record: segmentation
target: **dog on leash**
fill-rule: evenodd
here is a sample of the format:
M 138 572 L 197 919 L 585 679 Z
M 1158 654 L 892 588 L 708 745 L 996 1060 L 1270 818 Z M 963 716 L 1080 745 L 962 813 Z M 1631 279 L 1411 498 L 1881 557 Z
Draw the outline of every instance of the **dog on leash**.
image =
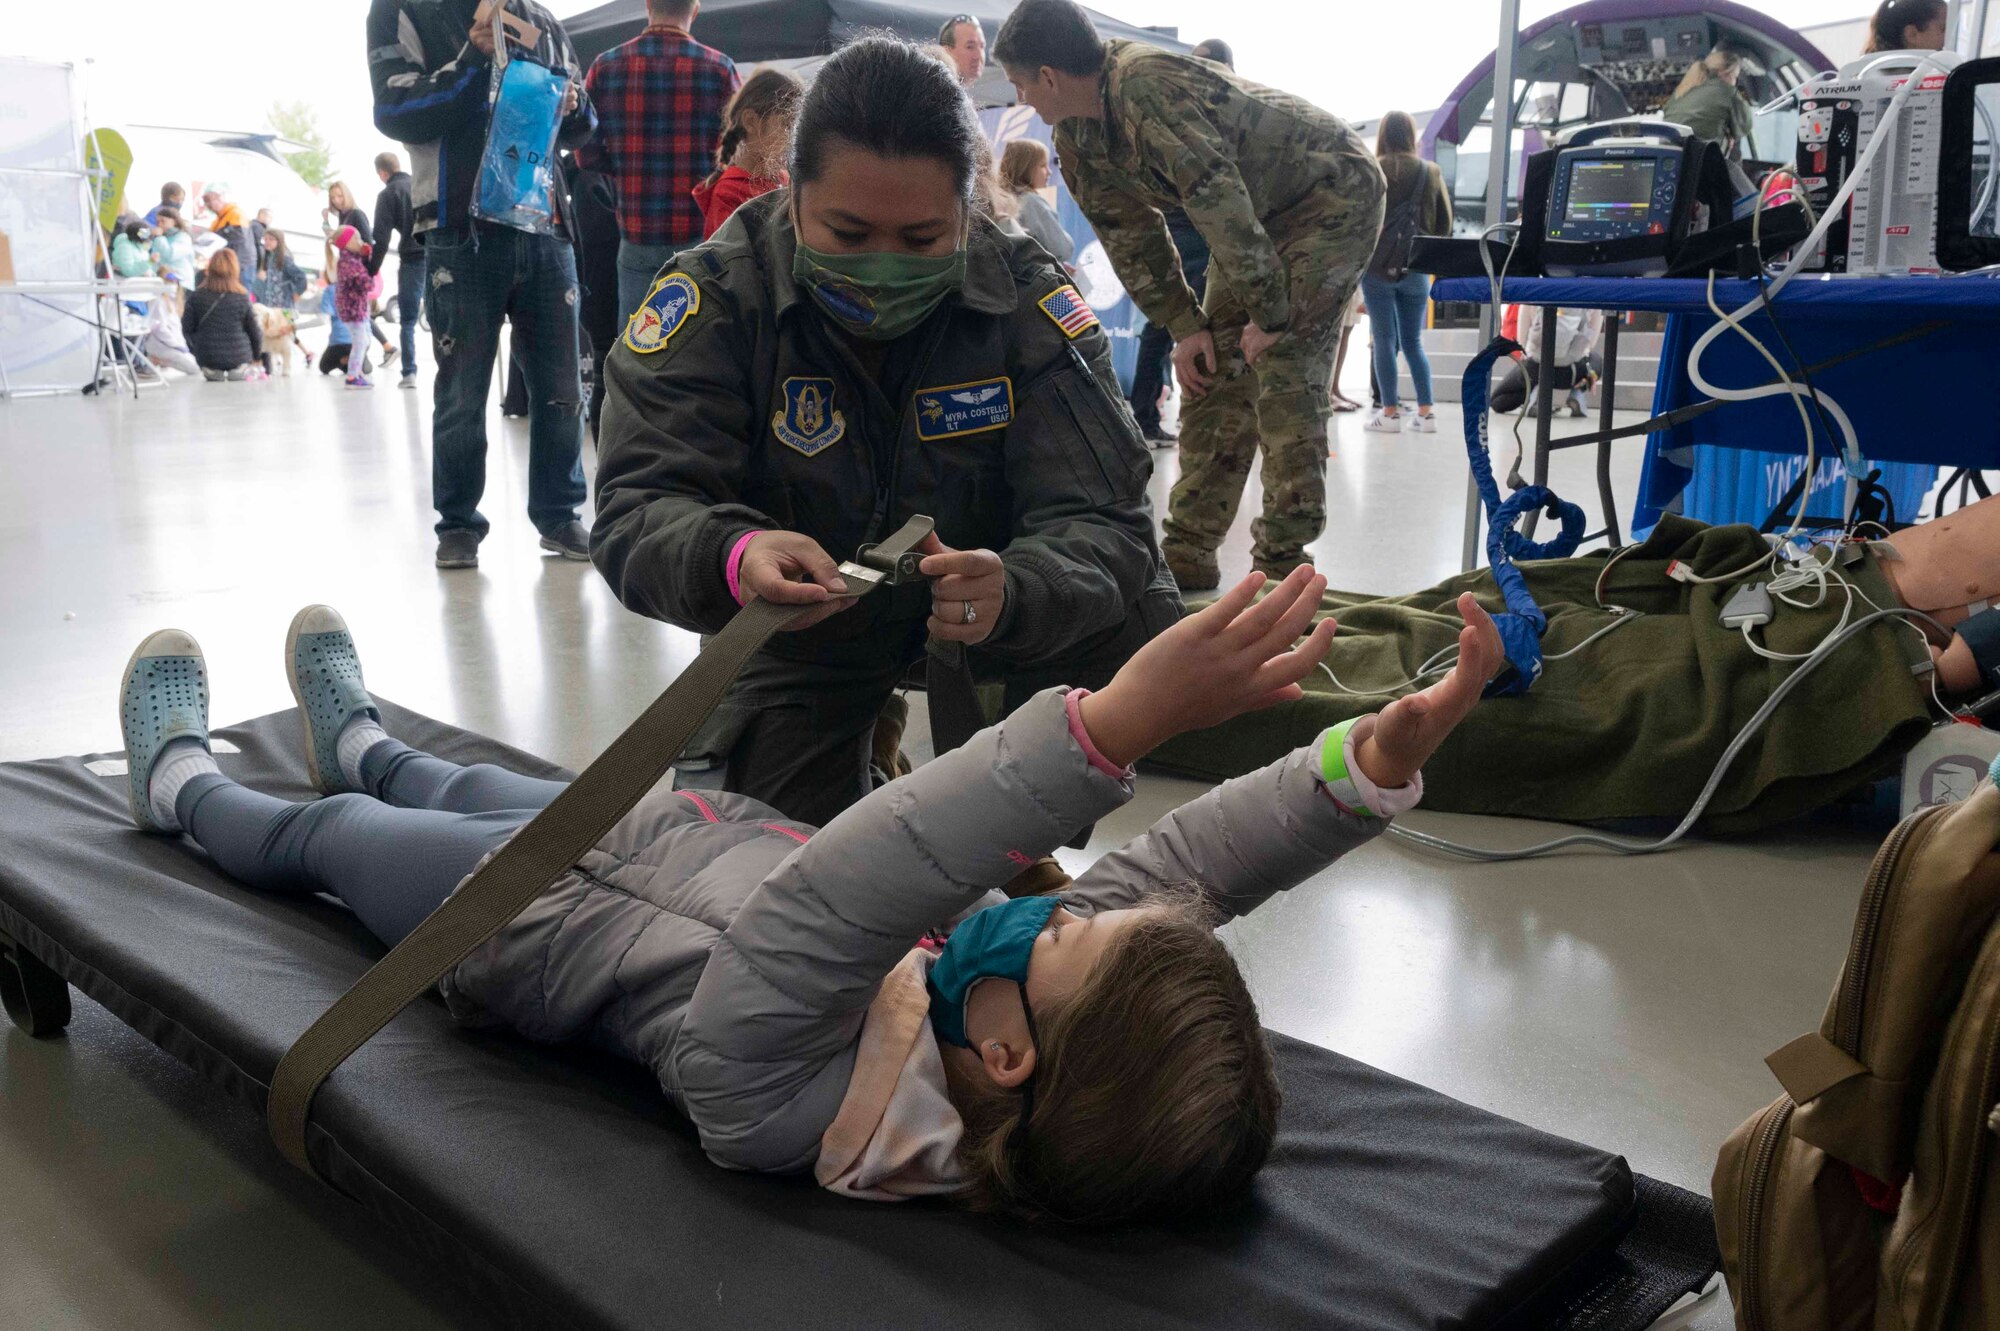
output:
M 287 378 L 291 375 L 294 352 L 297 347 L 295 319 L 290 311 L 259 305 L 257 309 L 262 333 L 265 354 L 274 365 L 282 360 L 282 372 Z

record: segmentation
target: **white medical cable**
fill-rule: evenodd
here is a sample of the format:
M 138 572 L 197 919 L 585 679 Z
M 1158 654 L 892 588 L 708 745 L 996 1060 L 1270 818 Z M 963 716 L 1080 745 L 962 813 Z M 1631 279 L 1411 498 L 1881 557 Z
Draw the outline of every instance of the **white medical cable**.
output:
M 1810 233 L 1769 286 L 1730 316 L 1722 316 L 1698 338 L 1686 359 L 1690 383 L 1713 400 L 1748 401 L 1776 395 L 1810 395 L 1808 389 L 1792 381 L 1773 359 L 1783 382 L 1742 390 L 1726 389 L 1710 383 L 1701 374 L 1700 361 L 1707 348 L 1732 326 L 1771 360 L 1768 352 L 1736 321 L 1767 306 L 1806 264 L 1870 169 L 1889 137 L 1888 130 L 1899 118 L 1908 99 L 1917 88 L 1926 69 L 1950 70 L 1936 55 L 1922 55 L 1889 102 L 1854 167 Z M 1851 422 L 1830 396 L 1818 393 L 1815 403 L 1833 419 L 1843 437 L 1843 455 L 1851 482 L 1859 480 L 1853 473 L 1863 458 Z M 1815 466 L 1810 416 L 1805 416 L 1808 432 L 1808 471 L 1794 523 L 1786 538 L 1796 535 L 1811 489 L 1811 470 Z M 1869 63 L 1859 72 L 1864 75 L 1884 61 L 1904 58 L 1900 53 Z
M 1518 248 L 1522 227 L 1519 221 L 1504 221 L 1484 227 L 1479 236 L 1479 246 L 1490 289 L 1491 307 L 1495 312 L 1496 333 L 1504 322 L 1503 290 L 1505 275 Z M 1523 399 L 1513 415 L 1512 434 L 1517 450 L 1515 464 L 1517 468 L 1526 450 L 1520 435 L 1527 410 L 1535 394 L 1525 387 L 1525 377 Z M 1511 231 L 1513 236 L 1499 271 L 1495 274 L 1486 241 L 1488 237 L 1502 231 Z
M 1457 664 L 1457 645 L 1453 644 L 1436 652 L 1421 665 L 1413 677 L 1398 684 L 1379 689 L 1357 689 L 1344 683 L 1323 660 L 1318 667 L 1342 692 L 1354 696 L 1390 696 L 1421 687 L 1425 679 L 1446 673 Z M 1614 618 L 1569 649 L 1543 658 L 1544 663 L 1568 659 L 1624 625 L 1645 617 L 1644 613 L 1611 606 Z
M 1810 391 L 1794 382 L 1737 320 L 1767 306 L 1804 266 L 1865 175 L 1926 68 L 1949 69 L 1933 56 L 1922 56 L 1890 101 L 1853 170 L 1792 259 L 1757 297 L 1727 316 L 1714 304 L 1712 275 L 1709 300 L 1720 320 L 1698 338 L 1686 361 L 1692 385 L 1714 399 L 1741 402 L 1784 393 L 1798 399 Z M 1947 638 L 1950 631 L 1927 613 L 1899 607 L 1877 610 L 1830 634 L 1770 695 L 1728 745 L 1689 813 L 1670 834 L 1656 842 L 1635 842 L 1592 832 L 1581 832 L 1515 850 L 1494 850 L 1469 846 L 1393 824 L 1386 830 L 1391 837 L 1429 850 L 1483 862 L 1505 862 L 1538 857 L 1572 847 L 1595 847 L 1622 854 L 1651 854 L 1671 849 L 1694 827 L 1742 749 L 1795 687 L 1839 648 L 1877 621 L 1898 617 L 1929 624 Z M 1708 383 L 1699 372 L 1699 360 L 1705 349 L 1732 326 L 1777 368 L 1783 382 L 1749 390 L 1725 390 Z M 1824 393 L 1815 396 L 1815 403 L 1836 421 L 1853 461 L 1860 457 L 1850 420 Z M 1801 403 L 1808 435 L 1807 478 L 1794 523 L 1785 540 L 1797 534 L 1810 492 L 1815 433 Z M 1725 581 L 1754 571 L 1777 556 L 1779 547 L 1774 543 L 1771 554 L 1736 574 L 1688 581 Z M 1501 281 L 1495 279 L 1482 232 L 1482 260 L 1491 281 L 1497 310 Z M 1931 685 L 1933 698 L 1943 710 L 1933 667 Z
M 1806 391 L 1803 386 L 1796 384 L 1773 353 L 1739 321 L 1738 314 L 1725 313 L 1716 300 L 1714 292 L 1715 274 L 1711 269 L 1706 284 L 1706 303 L 1720 322 L 1717 327 L 1727 326 L 1735 331 L 1767 362 L 1784 386 L 1766 385 L 1765 389 L 1786 392 L 1798 410 L 1806 438 L 1805 461 L 1807 484 L 1785 539 L 1789 540 L 1798 533 L 1806 508 L 1806 498 L 1810 493 L 1810 476 L 1816 466 L 1816 431 L 1805 403 Z M 1835 404 L 1829 407 L 1839 421 L 1845 437 L 1858 455 L 1858 446 L 1850 423 Z M 1698 367 L 1692 354 L 1689 364 L 1691 378 L 1699 389 L 1715 398 L 1723 391 L 1698 379 Z M 1759 390 L 1729 390 L 1752 392 L 1765 397 L 1772 394 Z
M 1486 862 L 1505 862 L 1539 857 L 1574 846 L 1599 848 L 1626 855 L 1654 854 L 1672 848 L 1694 827 L 1739 753 L 1795 687 L 1839 648 L 1877 621 L 1897 616 L 1923 621 L 1946 633 L 1945 628 L 1925 612 L 1898 607 L 1871 612 L 1826 641 L 1816 653 L 1781 682 L 1727 747 L 1690 811 L 1678 826 L 1664 838 L 1654 842 L 1636 842 L 1593 832 L 1580 832 L 1515 850 L 1496 850 L 1468 846 L 1392 823 L 1386 830 L 1391 837 L 1422 848 L 1467 859 Z
M 1763 106 L 1756 108 L 1753 114 L 1760 115 L 1770 114 L 1782 109 L 1788 109 L 1790 104 L 1801 99 L 1803 89 L 1809 84 L 1821 79 L 1837 77 L 1840 71 L 1836 70 L 1823 70 L 1808 76 L 1798 84 Z
M 1818 465 L 1815 429 L 1803 401 L 1807 396 L 1833 422 L 1843 438 L 1842 454 L 1853 481 L 1853 469 L 1862 457 L 1851 420 L 1832 398 L 1793 381 L 1780 362 L 1740 321 L 1741 317 L 1767 307 L 1781 289 L 1800 271 L 1865 174 L 1916 84 L 1923 66 L 1938 64 L 1932 57 L 1924 56 L 1891 100 L 1860 158 L 1808 237 L 1796 248 L 1794 257 L 1758 296 L 1735 312 L 1726 314 L 1714 299 L 1714 274 L 1708 278 L 1707 303 L 1719 320 L 1699 337 L 1686 360 L 1691 385 L 1714 400 L 1745 401 L 1782 394 L 1790 396 L 1799 410 L 1806 437 L 1804 484 L 1791 524 L 1779 544 L 1790 542 L 1801 530 L 1812 489 L 1812 476 Z M 1701 354 L 1727 330 L 1734 330 L 1769 363 L 1782 382 L 1745 390 L 1726 390 L 1707 381 L 1700 371 Z M 1755 572 L 1771 559 L 1769 555 L 1737 570 L 1701 579 L 1681 573 L 1680 580 L 1703 584 L 1732 581 Z
M 1932 699 L 1939 711 L 1947 721 L 1955 719 L 1958 713 L 1944 702 L 1938 688 L 1939 672 L 1934 663 L 1929 673 L 1929 682 Z M 1929 637 L 1918 624 L 1912 623 L 1907 626 L 1918 636 L 1920 646 L 1928 653 L 1933 648 Z M 1884 609 L 1857 584 L 1850 584 L 1853 592 L 1874 611 Z M 1930 622 L 1942 632 L 1949 635 L 1951 631 L 1931 620 Z M 1889 534 L 1884 530 L 1885 537 Z
M 1840 619 L 1828 634 L 1810 650 L 1802 653 L 1779 652 L 1759 644 L 1753 635 L 1754 626 L 1747 623 L 1741 627 L 1745 643 L 1755 655 L 1774 662 L 1810 660 L 1846 627 L 1854 609 L 1855 589 L 1850 581 L 1830 567 L 1838 552 L 1829 550 L 1828 562 L 1822 563 L 1809 552 L 1791 568 L 1773 577 L 1765 586 L 1773 597 L 1797 609 L 1812 610 L 1821 607 L 1826 602 L 1829 581 L 1839 586 L 1847 596 Z M 1796 589 L 1809 585 L 1816 586 L 1818 592 L 1810 602 L 1791 595 Z

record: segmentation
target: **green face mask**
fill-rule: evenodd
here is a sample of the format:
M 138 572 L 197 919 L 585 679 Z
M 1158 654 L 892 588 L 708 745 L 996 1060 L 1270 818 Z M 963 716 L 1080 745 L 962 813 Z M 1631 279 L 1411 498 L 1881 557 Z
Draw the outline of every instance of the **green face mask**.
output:
M 809 291 L 818 306 L 854 335 L 872 341 L 894 340 L 918 326 L 942 300 L 962 285 L 965 271 L 965 251 L 963 245 L 947 256 L 938 257 L 882 252 L 837 255 L 818 252 L 802 243 L 797 244 L 792 277 Z

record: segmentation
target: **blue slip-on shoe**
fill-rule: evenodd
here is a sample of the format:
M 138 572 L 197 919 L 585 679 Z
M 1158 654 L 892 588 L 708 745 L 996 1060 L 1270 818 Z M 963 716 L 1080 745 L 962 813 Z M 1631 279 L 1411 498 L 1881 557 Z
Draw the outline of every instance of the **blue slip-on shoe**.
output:
M 315 789 L 328 796 L 357 790 L 343 775 L 338 757 L 338 743 L 343 728 L 356 714 L 365 714 L 379 724 L 381 714 L 365 688 L 360 663 L 350 632 L 339 613 L 326 605 L 311 605 L 297 612 L 288 630 L 285 653 L 288 680 L 300 714 L 309 773 Z
M 161 826 L 151 812 L 150 781 L 156 759 L 170 741 L 191 737 L 208 750 L 208 680 L 200 647 L 190 634 L 177 630 L 162 630 L 149 635 L 135 650 L 125 670 L 121 691 L 120 716 L 128 768 L 128 797 L 134 822 L 141 830 L 171 834 L 179 830 Z

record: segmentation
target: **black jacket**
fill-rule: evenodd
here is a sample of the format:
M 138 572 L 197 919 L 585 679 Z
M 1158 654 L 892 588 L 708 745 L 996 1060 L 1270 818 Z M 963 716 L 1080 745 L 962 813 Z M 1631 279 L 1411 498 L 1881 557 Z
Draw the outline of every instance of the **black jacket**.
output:
M 245 365 L 258 358 L 262 351 L 261 329 L 249 295 L 201 288 L 190 295 L 182 315 L 182 332 L 200 368 L 215 370 L 229 370 Z
M 401 238 L 396 251 L 400 257 L 408 258 L 423 255 L 423 243 L 416 233 L 411 175 L 400 171 L 392 174 L 379 195 L 375 205 L 373 250 L 368 261 L 370 274 L 379 273 L 389 251 L 391 236 L 399 234 Z
M 467 40 L 479 0 L 372 0 L 367 23 L 367 44 L 376 128 L 409 147 L 413 177 L 411 187 L 416 231 L 465 227 L 486 138 L 491 63 Z M 562 25 L 536 0 L 513 0 L 511 10 L 537 27 L 542 36 L 531 58 L 551 68 L 566 71 L 577 81 L 579 104 L 561 126 L 559 145 L 573 148 L 587 141 L 596 129 L 596 115 L 582 86 L 583 71 Z
M 869 371 L 791 275 L 796 242 L 780 190 L 744 205 L 712 239 L 682 253 L 664 270 L 700 290 L 691 313 L 664 304 L 672 330 L 641 308 L 607 360 L 608 398 L 600 432 L 593 560 L 628 608 L 695 630 L 716 632 L 737 610 L 725 583 L 725 558 L 744 532 L 780 528 L 810 535 L 838 561 L 919 513 L 932 516 L 947 547 L 998 550 L 1006 572 L 1006 604 L 982 650 L 1007 665 L 1046 662 L 1125 623 L 1143 597 L 1178 600 L 1157 549 L 1147 488 L 1152 458 L 1119 394 L 1104 334 L 1087 316 L 1062 327 L 1041 301 L 1067 311 L 1068 279 L 1030 239 L 1011 240 L 983 222 L 972 231 L 962 288 L 913 332 L 882 346 L 880 367 Z M 776 635 L 765 650 L 793 659 L 858 662 L 921 653 L 931 600 L 922 585 L 873 597 L 809 630 Z
M 333 225 L 335 230 L 343 226 L 354 226 L 364 244 L 375 245 L 375 238 L 368 215 L 356 205 L 338 213 Z

